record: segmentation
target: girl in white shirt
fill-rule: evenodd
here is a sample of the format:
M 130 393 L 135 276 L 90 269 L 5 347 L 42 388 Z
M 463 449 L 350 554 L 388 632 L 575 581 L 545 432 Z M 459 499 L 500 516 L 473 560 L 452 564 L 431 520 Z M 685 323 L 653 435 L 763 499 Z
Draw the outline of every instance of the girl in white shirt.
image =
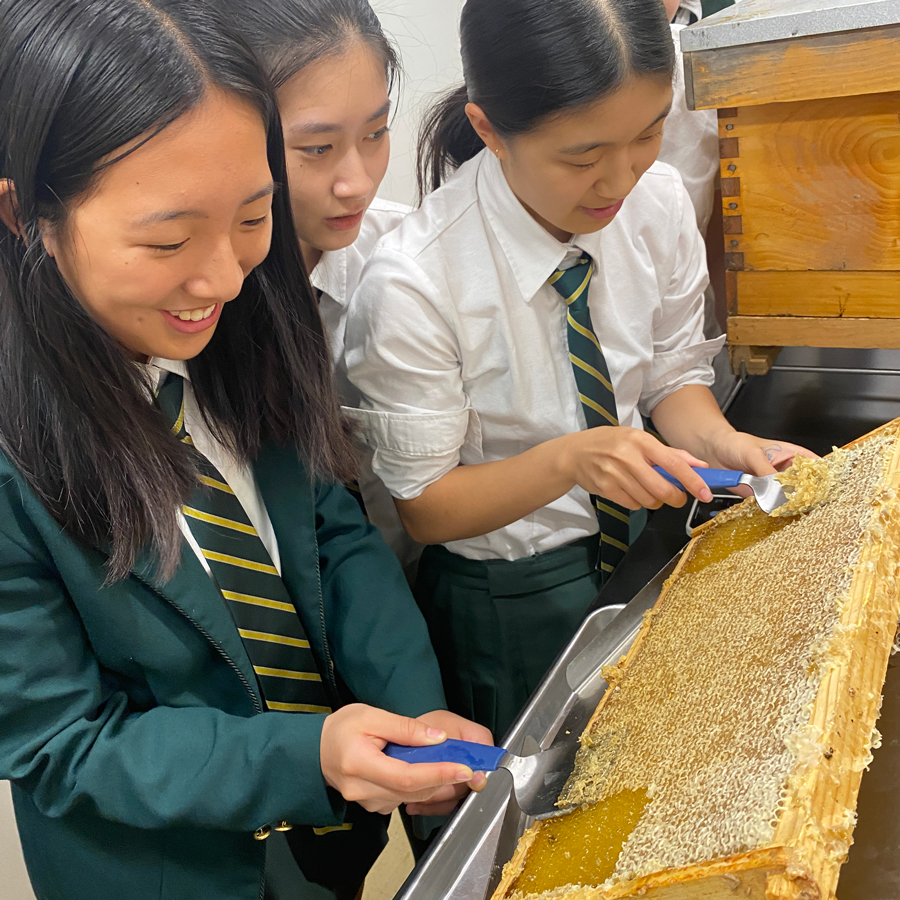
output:
M 391 94 L 398 75 L 399 60 L 368 0 L 335 0 L 326 4 L 312 0 L 228 0 L 226 6 L 231 19 L 260 57 L 276 91 L 284 133 L 291 202 L 295 227 L 329 340 L 340 398 L 346 406 L 358 406 L 358 393 L 345 377 L 344 342 L 347 306 L 367 260 L 378 240 L 398 225 L 410 207 L 376 197 L 389 163 Z M 365 511 L 406 567 L 414 565 L 422 549 L 404 531 L 389 493 L 371 471 L 370 454 L 363 445 L 359 483 L 349 487 L 363 493 Z
M 685 503 L 686 497 L 651 468 L 660 464 L 701 500 L 710 492 L 689 466 L 704 463 L 767 475 L 799 449 L 736 432 L 724 418 L 708 388 L 714 378 L 709 363 L 724 341 L 703 339 L 703 294 L 707 279 L 703 243 L 678 172 L 655 161 L 672 96 L 674 48 L 662 3 L 649 0 L 467 0 L 460 29 L 466 85 L 443 99 L 426 121 L 419 173 L 434 193 L 376 248 L 352 302 L 346 338 L 348 374 L 363 396 L 359 417 L 375 450 L 374 468 L 396 499 L 401 518 L 413 537 L 431 545 L 421 560 L 417 592 L 439 658 L 450 705 L 502 734 L 575 628 L 629 542 L 629 511 Z M 641 415 L 651 415 L 671 448 L 642 431 Z

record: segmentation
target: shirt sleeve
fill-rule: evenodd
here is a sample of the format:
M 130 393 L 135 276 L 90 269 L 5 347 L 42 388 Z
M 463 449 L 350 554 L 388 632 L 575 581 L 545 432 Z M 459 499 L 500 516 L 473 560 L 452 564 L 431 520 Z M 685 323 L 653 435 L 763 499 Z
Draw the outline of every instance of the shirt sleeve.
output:
M 654 329 L 654 351 L 653 360 L 645 376 L 638 410 L 644 415 L 650 415 L 657 404 L 682 387 L 693 384 L 711 386 L 716 378 L 710 363 L 725 343 L 725 336 L 704 340 L 704 293 L 709 283 L 705 245 L 696 223 L 694 211 L 681 181 L 678 177 L 676 183 L 680 224 L 675 251 L 673 268 Z
M 395 498 L 413 499 L 459 464 L 461 447 L 477 434 L 477 417 L 465 394 L 452 308 L 442 301 L 441 293 L 414 260 L 394 250 L 380 250 L 373 256 L 351 301 L 346 336 L 346 358 L 349 379 L 361 393 L 360 409 L 345 411 L 357 421 L 360 437 L 374 450 L 372 469 Z

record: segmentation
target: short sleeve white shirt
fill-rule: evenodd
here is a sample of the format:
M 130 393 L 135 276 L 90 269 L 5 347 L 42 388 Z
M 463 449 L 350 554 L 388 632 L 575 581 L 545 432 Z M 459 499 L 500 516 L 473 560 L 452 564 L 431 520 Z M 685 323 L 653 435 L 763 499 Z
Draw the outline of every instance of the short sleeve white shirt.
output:
M 697 223 L 701 233 L 705 235 L 713 212 L 715 192 L 720 168 L 718 118 L 715 110 L 690 110 L 687 106 L 685 87 L 683 56 L 681 50 L 680 33 L 685 26 L 672 24 L 671 29 L 676 48 L 677 60 L 673 91 L 672 109 L 666 121 L 658 160 L 671 164 L 679 171 L 696 212 Z
M 343 403 L 349 406 L 357 406 L 358 394 L 347 379 L 344 358 L 344 343 L 347 310 L 350 299 L 358 284 L 364 267 L 379 240 L 398 226 L 411 207 L 376 197 L 364 215 L 357 239 L 348 247 L 334 251 L 325 251 L 310 276 L 311 283 L 321 294 L 319 305 L 334 363 L 339 392 Z
M 683 25 L 688 25 L 695 21 L 703 18 L 702 0 L 682 0 L 677 11 L 673 21 L 678 24 Z
M 595 268 L 588 298 L 592 321 L 609 365 L 621 424 L 641 428 L 641 416 L 681 386 L 714 382 L 709 362 L 723 342 L 703 340 L 703 293 L 708 281 L 703 243 L 678 172 L 657 162 L 640 181 L 613 222 L 599 233 L 574 237 L 568 245 L 557 241 L 530 216 L 509 188 L 498 161 L 486 150 L 470 161 L 377 245 L 351 303 L 345 340 L 347 373 L 361 395 L 359 419 L 373 451 L 373 469 L 396 498 L 413 499 L 459 464 L 471 465 L 508 458 L 546 441 L 586 427 L 569 358 L 564 301 L 548 281 L 557 267 L 583 249 L 592 256 Z M 598 532 L 598 525 L 588 493 L 577 487 L 557 501 L 496 532 L 446 545 L 454 552 L 474 559 L 517 559 L 544 552 Z

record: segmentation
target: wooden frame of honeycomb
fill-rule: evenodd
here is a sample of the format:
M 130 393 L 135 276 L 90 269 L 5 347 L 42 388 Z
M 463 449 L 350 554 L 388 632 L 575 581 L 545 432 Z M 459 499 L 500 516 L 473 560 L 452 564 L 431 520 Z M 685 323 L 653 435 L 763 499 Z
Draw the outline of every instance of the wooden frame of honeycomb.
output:
M 830 900 L 835 897 L 840 869 L 851 843 L 859 781 L 879 738 L 876 726 L 885 675 L 900 612 L 900 418 L 828 457 L 837 486 L 818 508 L 791 520 L 765 517 L 750 499 L 699 528 L 625 658 L 604 673 L 610 686 L 581 738 L 582 748 L 559 804 L 583 810 L 644 798 L 626 827 L 612 818 L 590 831 L 567 832 L 567 816 L 538 822 L 524 834 L 492 900 L 624 900 L 635 896 L 656 900 L 713 900 L 746 897 L 758 900 Z M 593 881 L 579 876 L 548 883 L 540 872 L 559 865 L 564 870 L 603 831 L 623 828 L 611 868 Z

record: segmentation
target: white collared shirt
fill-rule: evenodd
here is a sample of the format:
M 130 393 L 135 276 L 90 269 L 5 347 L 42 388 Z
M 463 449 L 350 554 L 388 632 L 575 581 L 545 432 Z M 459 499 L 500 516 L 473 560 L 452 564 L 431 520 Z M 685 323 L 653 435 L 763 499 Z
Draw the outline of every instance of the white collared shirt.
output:
M 671 111 L 665 122 L 659 160 L 671 164 L 679 171 L 692 202 L 701 234 L 705 235 L 713 212 L 715 192 L 720 168 L 718 116 L 715 110 L 690 110 L 687 106 L 685 86 L 683 55 L 681 51 L 680 33 L 684 25 L 672 25 L 671 29 L 676 49 L 677 62 L 673 90 L 673 102 Z
M 686 25 L 692 24 L 692 21 L 696 21 L 703 18 L 702 0 L 681 0 L 679 7 L 673 19 L 673 24 Z
M 210 433 L 197 406 L 185 362 L 152 357 L 147 367 L 150 389 L 155 391 L 166 373 L 178 374 L 184 378 L 185 429 L 190 436 L 197 451 L 212 463 L 233 491 L 263 543 L 276 569 L 281 573 L 279 549 L 273 527 L 251 468 L 238 462 Z M 179 514 L 181 528 L 189 545 L 208 573 L 210 569 L 183 515 Z
M 359 235 L 353 244 L 340 250 L 325 252 L 310 276 L 313 286 L 321 292 L 319 304 L 331 351 L 339 396 L 344 407 L 353 408 L 359 405 L 359 394 L 347 378 L 344 348 L 347 310 L 352 295 L 358 284 L 364 267 L 379 240 L 397 227 L 412 208 L 376 197 L 365 214 Z M 417 561 L 422 549 L 405 532 L 390 493 L 372 471 L 372 450 L 364 444 L 357 444 L 360 453 L 358 482 L 370 522 L 378 527 L 383 537 L 408 571 Z
M 347 307 L 360 279 L 363 269 L 378 241 L 386 234 L 395 229 L 412 208 L 376 197 L 364 215 L 358 237 L 350 246 L 334 251 L 325 251 L 310 275 L 312 286 L 320 291 L 319 309 L 324 323 L 335 368 L 335 373 L 342 402 L 348 406 L 358 406 L 358 393 L 347 379 L 344 358 L 344 343 Z
M 473 465 L 512 457 L 548 440 L 586 428 L 569 357 L 564 301 L 548 281 L 560 263 L 584 249 L 596 262 L 588 299 L 593 325 L 606 354 L 621 424 L 641 428 L 641 417 L 672 392 L 688 384 L 713 384 L 710 362 L 725 340 L 703 341 L 703 292 L 708 282 L 704 248 L 691 205 L 677 172 L 666 164 L 655 163 L 632 192 L 614 221 L 600 232 L 560 244 L 531 217 L 509 188 L 498 161 L 486 150 L 465 165 L 376 247 L 350 306 L 345 341 L 348 376 L 363 395 L 357 416 L 374 451 L 373 469 L 396 498 L 411 500 L 459 464 Z M 557 501 L 496 532 L 446 545 L 454 552 L 477 559 L 529 557 L 595 533 L 599 528 L 588 494 L 577 487 Z

